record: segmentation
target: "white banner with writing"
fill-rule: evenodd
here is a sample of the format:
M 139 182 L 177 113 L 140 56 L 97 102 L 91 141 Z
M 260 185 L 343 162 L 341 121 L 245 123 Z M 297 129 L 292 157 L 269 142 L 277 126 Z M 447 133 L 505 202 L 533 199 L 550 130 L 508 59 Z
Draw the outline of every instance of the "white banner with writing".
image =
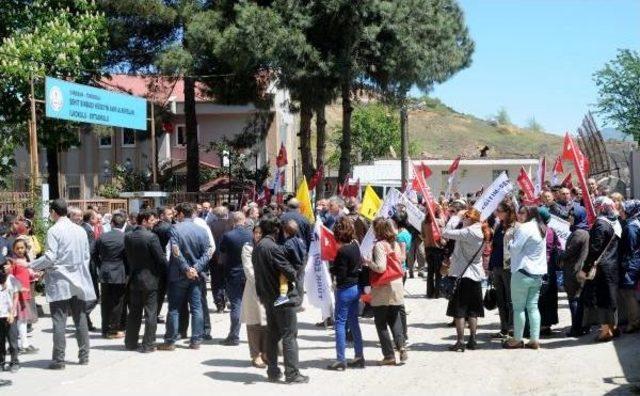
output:
M 483 195 L 477 201 L 474 206 L 481 214 L 481 220 L 483 221 L 495 211 L 500 202 L 504 199 L 506 195 L 513 191 L 513 186 L 505 172 L 502 172 L 485 191 Z

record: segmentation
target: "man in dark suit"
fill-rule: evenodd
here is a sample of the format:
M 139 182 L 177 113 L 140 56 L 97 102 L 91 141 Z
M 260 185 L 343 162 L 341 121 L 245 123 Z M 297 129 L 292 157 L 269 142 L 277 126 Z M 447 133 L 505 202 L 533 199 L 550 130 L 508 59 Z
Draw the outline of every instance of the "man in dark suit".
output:
M 280 381 L 282 374 L 278 366 L 278 342 L 282 340 L 285 371 L 285 379 L 287 383 L 305 383 L 309 381 L 308 377 L 301 374 L 298 368 L 297 320 L 297 306 L 302 300 L 293 284 L 297 278 L 297 272 L 286 258 L 284 249 L 276 243 L 280 230 L 278 219 L 274 217 L 261 220 L 260 227 L 264 235 L 254 249 L 252 256 L 252 261 L 254 269 L 257 295 L 266 312 L 267 326 L 267 339 L 268 377 L 269 381 L 276 382 Z M 293 304 L 274 307 L 273 303 L 279 294 L 279 277 L 282 273 L 289 281 L 289 301 Z
M 88 329 L 92 332 L 97 331 L 90 318 L 90 314 L 97 305 L 97 303 L 100 299 L 99 280 L 95 259 L 95 246 L 96 238 L 91 223 L 95 220 L 96 214 L 92 209 L 89 209 L 82 214 L 82 221 L 79 225 L 86 231 L 89 243 L 90 255 L 91 258 L 90 263 L 90 272 L 97 300 L 86 303 L 87 312 Z
M 155 342 L 155 337 L 157 326 L 157 306 L 158 301 L 157 292 L 159 288 L 160 280 L 166 272 L 168 264 L 158 236 L 151 231 L 156 221 L 155 214 L 147 209 L 139 213 L 137 217 L 137 225 L 130 233 L 125 236 L 125 251 L 128 259 L 131 277 L 130 284 L 129 314 L 127 318 L 127 327 L 125 341 L 125 348 L 129 350 L 136 350 L 138 346 L 138 341 L 143 309 L 146 317 L 145 329 L 142 346 L 140 350 L 143 354 L 156 351 Z
M 110 231 L 102 235 L 95 243 L 95 261 L 98 271 L 102 289 L 101 302 L 102 328 L 102 336 L 106 338 L 124 338 L 124 329 L 121 322 L 124 306 L 128 273 L 127 261 L 125 256 L 124 233 L 126 219 L 121 213 L 115 213 L 112 217 Z
M 231 309 L 230 316 L 231 323 L 229 333 L 226 339 L 221 342 L 223 345 L 234 346 L 239 345 L 240 318 L 240 313 L 244 288 L 246 280 L 243 269 L 241 256 L 244 245 L 252 240 L 252 234 L 245 228 L 244 224 L 246 219 L 242 212 L 233 212 L 230 219 L 233 225 L 233 229 L 227 232 L 222 236 L 219 248 L 221 261 L 223 265 L 225 273 L 225 277 L 226 293 L 229 300 Z
M 173 220 L 173 209 L 169 207 L 163 207 L 158 210 L 157 222 L 153 227 L 153 233 L 157 235 L 163 252 L 165 252 L 170 238 L 170 234 Z M 164 319 L 160 314 L 166 295 L 167 285 L 166 271 L 160 274 L 159 282 L 157 292 L 157 296 L 158 300 L 157 305 L 157 309 L 158 323 L 164 323 Z
M 219 313 L 223 313 L 226 304 L 225 299 L 225 283 L 224 268 L 223 264 L 220 260 L 220 254 L 219 249 L 214 252 L 211 262 L 209 264 L 211 279 L 211 286 L 213 299 Z M 231 225 L 228 216 L 229 212 L 227 208 L 223 206 L 217 206 L 212 211 L 212 216 L 209 216 L 208 224 L 211 230 L 214 240 L 216 246 L 220 246 L 220 244 L 223 234 L 231 229 Z

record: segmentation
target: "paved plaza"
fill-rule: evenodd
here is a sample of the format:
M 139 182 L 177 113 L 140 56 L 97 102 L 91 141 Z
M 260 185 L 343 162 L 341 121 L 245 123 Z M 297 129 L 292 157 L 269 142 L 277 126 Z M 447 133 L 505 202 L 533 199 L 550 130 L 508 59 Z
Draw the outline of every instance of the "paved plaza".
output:
M 425 285 L 423 279 L 410 279 L 407 283 L 407 304 L 410 345 L 409 362 L 399 367 L 375 367 L 375 361 L 381 359 L 373 319 L 361 319 L 368 365 L 366 369 L 332 373 L 323 368 L 335 358 L 333 331 L 314 327 L 320 313 L 311 307 L 299 315 L 299 343 L 302 372 L 312 378 L 308 385 L 280 385 L 266 382 L 266 371 L 250 367 L 245 333 L 243 328 L 240 347 L 230 347 L 217 345 L 228 331 L 228 314 L 211 314 L 214 339 L 196 351 L 188 350 L 185 342 L 180 342 L 177 351 L 147 354 L 125 351 L 121 340 L 106 340 L 92 332 L 90 366 L 77 366 L 77 346 L 70 326 L 67 348 L 68 365 L 65 371 L 50 371 L 45 369 L 51 356 L 51 321 L 47 316 L 37 323 L 31 339 L 40 349 L 38 355 L 22 355 L 22 369 L 16 374 L 0 373 L 0 378 L 13 380 L 13 386 L 0 388 L 0 395 L 96 396 L 101 395 L 259 395 L 365 395 L 390 394 L 403 395 L 454 394 L 542 394 L 573 395 L 630 394 L 637 394 L 640 384 L 640 335 L 624 336 L 613 343 L 597 344 L 591 342 L 591 336 L 578 340 L 561 337 L 569 323 L 569 313 L 564 295 L 560 301 L 560 324 L 555 328 L 554 337 L 542 340 L 542 350 L 508 351 L 501 349 L 500 342 L 489 340 L 489 335 L 498 329 L 497 311 L 488 312 L 480 322 L 479 336 L 481 349 L 462 353 L 448 352 L 445 347 L 453 342 L 455 330 L 446 326 L 446 300 L 426 300 L 423 296 Z M 95 324 L 99 323 L 99 308 L 92 315 Z M 164 325 L 158 327 L 159 338 L 164 332 Z M 349 349 L 347 356 L 352 357 L 353 351 Z

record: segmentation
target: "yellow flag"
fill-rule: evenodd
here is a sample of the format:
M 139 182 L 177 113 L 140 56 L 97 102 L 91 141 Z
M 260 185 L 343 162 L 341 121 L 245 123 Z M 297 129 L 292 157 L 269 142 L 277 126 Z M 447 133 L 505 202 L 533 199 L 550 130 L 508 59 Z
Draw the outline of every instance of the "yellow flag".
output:
M 308 186 L 305 177 L 299 186 L 296 194 L 296 198 L 300 203 L 300 213 L 309 220 L 311 224 L 315 223 L 314 215 L 312 207 L 310 194 Z
M 369 220 L 373 220 L 382 206 L 383 203 L 371 186 L 367 184 L 364 194 L 361 206 L 360 213 Z

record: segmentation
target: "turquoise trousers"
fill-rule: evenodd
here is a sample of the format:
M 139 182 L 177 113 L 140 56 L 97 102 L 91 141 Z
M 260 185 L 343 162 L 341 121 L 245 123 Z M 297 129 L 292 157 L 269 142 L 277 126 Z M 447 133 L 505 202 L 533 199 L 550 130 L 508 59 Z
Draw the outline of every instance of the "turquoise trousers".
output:
M 512 273 L 511 282 L 511 295 L 514 317 L 513 315 L 514 327 L 514 337 L 516 341 L 521 341 L 523 337 L 525 322 L 525 308 L 527 312 L 529 321 L 530 341 L 539 341 L 541 318 L 538 306 L 539 295 L 542 283 L 542 276 L 529 276 L 517 271 Z

